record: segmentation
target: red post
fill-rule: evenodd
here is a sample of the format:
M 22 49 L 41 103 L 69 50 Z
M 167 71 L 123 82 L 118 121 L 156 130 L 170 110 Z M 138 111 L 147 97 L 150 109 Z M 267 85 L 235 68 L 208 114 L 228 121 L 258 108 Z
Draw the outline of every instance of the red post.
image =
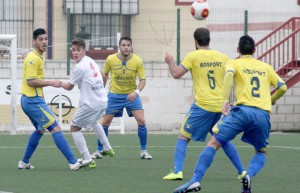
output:
M 298 4 L 299 6 L 300 4 L 300 0 L 297 0 Z

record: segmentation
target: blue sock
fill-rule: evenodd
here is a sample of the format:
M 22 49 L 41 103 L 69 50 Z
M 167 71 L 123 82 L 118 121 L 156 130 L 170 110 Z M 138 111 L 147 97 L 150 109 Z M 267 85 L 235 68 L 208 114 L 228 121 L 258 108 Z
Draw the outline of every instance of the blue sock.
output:
M 140 140 L 141 150 L 146 150 L 147 142 L 147 129 L 145 125 L 140 126 L 139 124 L 138 129 L 138 135 Z
M 58 148 L 63 154 L 70 164 L 73 164 L 77 162 L 77 160 L 73 154 L 73 152 L 71 150 L 69 145 L 68 144 L 61 131 L 60 131 L 52 134 L 52 137 L 55 143 Z
M 240 174 L 244 171 L 244 168 L 239 156 L 239 155 L 236 148 L 231 142 L 228 142 L 222 146 L 223 149 L 225 153 L 230 160 L 233 164 L 237 170 L 239 175 Z
M 98 151 L 102 151 L 103 150 L 103 146 L 98 138 L 97 143 L 98 147 L 97 148 Z M 104 126 L 102 125 L 104 131 L 106 135 L 107 137 L 108 135 L 108 130 L 109 126 Z
M 22 160 L 25 163 L 29 163 L 29 160 L 37 147 L 41 138 L 44 135 L 37 132 L 35 130 L 31 135 L 28 141 L 26 149 L 24 156 Z
M 194 175 L 190 181 L 191 182 L 201 182 L 204 175 L 206 171 L 210 166 L 214 159 L 214 158 L 216 151 L 213 147 L 207 146 L 198 157 L 198 161 L 196 167 L 194 171 Z
M 253 157 L 249 164 L 247 172 L 250 176 L 251 180 L 253 176 L 254 176 L 262 169 L 266 162 L 266 154 L 261 152 L 257 152 Z
M 185 160 L 187 148 L 188 143 L 187 141 L 182 139 L 178 139 L 176 145 L 174 155 L 174 172 L 176 175 L 179 171 L 183 171 L 184 160 Z

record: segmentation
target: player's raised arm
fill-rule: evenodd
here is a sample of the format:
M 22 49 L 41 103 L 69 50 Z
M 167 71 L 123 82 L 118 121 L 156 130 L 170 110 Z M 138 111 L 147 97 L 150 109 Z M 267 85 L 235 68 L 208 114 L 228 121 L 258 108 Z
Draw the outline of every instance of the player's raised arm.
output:
M 168 65 L 169 66 L 169 70 L 174 79 L 178 79 L 182 77 L 186 72 L 186 70 L 181 66 L 176 66 L 172 55 L 170 53 L 166 52 L 165 59 L 165 61 Z

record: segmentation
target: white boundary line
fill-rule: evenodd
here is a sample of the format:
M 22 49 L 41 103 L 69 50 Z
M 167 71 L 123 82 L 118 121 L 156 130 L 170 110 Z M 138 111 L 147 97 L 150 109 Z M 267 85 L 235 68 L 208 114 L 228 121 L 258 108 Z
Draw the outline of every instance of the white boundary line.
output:
M 269 150 L 271 148 L 285 149 L 300 150 L 300 147 L 296 147 L 282 146 L 269 146 Z M 0 149 L 23 149 L 26 147 L 24 146 L 0 146 Z M 153 146 L 149 145 L 146 147 L 153 148 L 175 148 L 175 146 Z M 112 146 L 115 148 L 138 148 L 141 146 Z M 43 149 L 52 148 L 58 148 L 55 146 L 38 146 L 38 148 L 45 148 Z M 188 148 L 203 148 L 207 146 L 205 146 L 188 146 Z M 236 146 L 234 147 L 241 148 L 254 148 L 251 146 Z M 72 148 L 76 148 L 76 146 L 69 146 Z M 93 148 L 95 146 L 88 146 L 89 148 Z M 1 191 L 0 193 L 2 193 Z

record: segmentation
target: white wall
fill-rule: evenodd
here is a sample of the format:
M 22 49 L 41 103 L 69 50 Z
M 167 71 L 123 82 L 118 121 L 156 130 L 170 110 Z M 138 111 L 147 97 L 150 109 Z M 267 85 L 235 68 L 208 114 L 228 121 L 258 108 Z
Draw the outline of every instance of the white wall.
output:
M 148 76 L 146 86 L 140 95 L 143 102 L 143 105 L 145 112 L 146 123 L 148 127 L 149 131 L 173 132 L 178 131 L 184 118 L 185 114 L 194 100 L 192 90 L 192 82 L 190 74 L 188 73 L 181 79 L 177 80 L 173 79 L 169 73 L 166 63 L 160 64 L 145 64 Z M 273 131 L 300 131 L 300 83 L 299 83 L 288 90 L 284 97 L 279 100 L 275 106 L 273 106 L 271 118 Z M 72 105 L 77 106 L 79 97 L 77 89 L 71 92 L 49 87 L 45 89 L 46 101 L 49 103 L 53 97 L 60 92 L 70 98 L 72 102 Z M 0 79 L 0 100 L 1 112 L 6 109 L 5 113 L 9 113 L 9 108 L 10 104 L 9 95 L 5 94 L 7 84 L 11 81 L 8 79 Z M 55 63 L 47 62 L 47 76 L 59 78 L 65 73 L 65 68 L 62 68 L 64 62 L 59 63 L 57 60 Z M 134 118 L 129 118 L 125 113 L 125 128 L 126 132 L 132 131 L 136 131 L 137 125 Z M 0 114 L 0 123 L 3 116 Z M 62 79 L 61 80 L 66 81 L 69 79 Z M 20 80 L 18 80 L 18 85 L 20 85 Z M 6 103 L 7 108 L 3 108 Z M 70 114 L 68 119 L 71 119 Z

